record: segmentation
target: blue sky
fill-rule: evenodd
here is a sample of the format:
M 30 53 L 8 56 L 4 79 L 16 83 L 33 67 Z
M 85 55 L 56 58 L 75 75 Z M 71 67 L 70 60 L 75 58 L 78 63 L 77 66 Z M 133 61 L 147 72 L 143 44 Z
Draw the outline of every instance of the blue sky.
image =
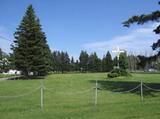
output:
M 110 51 L 115 48 L 116 45 L 119 45 L 121 49 L 125 49 L 129 52 L 138 53 L 151 53 L 151 44 L 156 41 L 158 37 L 152 33 L 153 28 L 158 24 L 149 23 L 143 26 L 138 26 L 134 25 L 130 28 L 124 28 L 121 23 L 129 18 L 130 16 L 145 13 L 149 13 L 160 8 L 157 4 L 158 0 L 110 0 L 0 0 L 0 35 L 5 37 L 13 41 L 13 35 L 23 16 L 28 5 L 32 4 L 35 10 L 36 14 L 40 19 L 43 30 L 46 34 L 48 43 L 52 50 L 59 50 L 66 51 L 77 59 L 81 50 L 85 50 L 89 52 L 96 52 L 101 58 L 108 50 Z M 11 42 L 0 38 L 0 47 L 6 52 L 10 52 L 10 46 Z

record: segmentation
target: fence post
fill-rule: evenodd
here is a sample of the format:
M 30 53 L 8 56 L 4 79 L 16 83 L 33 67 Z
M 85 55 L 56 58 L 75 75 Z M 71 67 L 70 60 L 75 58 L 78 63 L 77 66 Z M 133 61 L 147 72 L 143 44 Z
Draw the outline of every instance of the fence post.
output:
M 140 88 L 141 92 L 141 101 L 143 101 L 143 82 L 141 80 L 141 90 Z
M 44 90 L 43 83 L 44 82 L 41 82 L 41 86 L 40 90 L 41 96 L 41 106 L 40 104 L 42 111 L 43 109 L 43 100 L 44 96 L 42 95 L 44 95 L 43 92 L 44 94 L 43 90 L 44 92 L 43 88 Z
M 97 104 L 97 102 L 98 100 L 97 101 L 98 97 L 97 99 L 98 93 L 98 89 L 97 91 L 98 85 L 97 81 L 96 79 L 96 83 L 95 92 L 95 107 Z

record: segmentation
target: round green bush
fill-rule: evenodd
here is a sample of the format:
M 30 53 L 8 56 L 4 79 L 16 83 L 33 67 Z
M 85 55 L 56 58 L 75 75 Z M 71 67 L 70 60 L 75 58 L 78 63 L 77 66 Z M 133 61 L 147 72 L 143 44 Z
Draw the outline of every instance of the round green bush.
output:
M 114 78 L 119 76 L 118 73 L 108 73 L 108 77 L 110 78 Z
M 108 75 L 109 78 L 112 78 L 120 76 L 131 76 L 131 74 L 130 73 L 123 69 L 117 68 L 113 69 Z

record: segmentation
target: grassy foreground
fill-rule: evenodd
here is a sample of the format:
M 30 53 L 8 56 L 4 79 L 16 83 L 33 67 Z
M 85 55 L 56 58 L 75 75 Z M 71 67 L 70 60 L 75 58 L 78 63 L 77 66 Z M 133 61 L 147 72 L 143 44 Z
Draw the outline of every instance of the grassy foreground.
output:
M 0 78 L 3 78 L 15 76 L 15 75 L 8 74 L 4 74 L 0 73 Z
M 20 95 L 20 97 L 0 97 L 0 119 L 160 119 L 160 92 L 155 92 L 145 89 L 144 90 L 144 100 L 145 101 L 141 102 L 139 89 L 130 93 L 113 93 L 115 92 L 119 92 L 131 89 L 139 84 L 141 80 L 147 85 L 154 88 L 160 89 L 160 74 L 133 74 L 133 77 L 124 77 L 113 79 L 106 79 L 106 73 L 88 73 L 84 74 L 55 74 L 47 76 L 43 81 L 45 87 L 44 94 L 44 108 L 42 111 L 40 108 L 40 89 L 38 88 L 41 84 L 42 80 L 24 80 L 4 81 L 0 81 L 0 96 L 15 96 Z M 98 80 L 98 86 L 102 89 L 98 91 L 98 102 L 97 106 L 94 106 L 95 90 L 94 88 L 96 80 Z

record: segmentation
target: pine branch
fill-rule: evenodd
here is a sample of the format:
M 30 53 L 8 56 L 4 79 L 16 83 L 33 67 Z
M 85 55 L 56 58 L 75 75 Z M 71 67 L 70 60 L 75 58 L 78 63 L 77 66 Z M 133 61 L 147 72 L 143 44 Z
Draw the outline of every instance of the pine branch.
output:
M 153 43 L 152 48 L 154 50 L 158 49 L 159 47 L 160 49 L 160 39 L 155 43 Z
M 160 34 L 160 25 L 155 29 L 153 30 L 156 34 Z
M 145 23 L 149 21 L 153 21 L 160 22 L 160 11 L 158 10 L 153 12 L 150 14 L 145 15 L 147 14 L 143 14 L 139 16 L 137 15 L 138 16 L 133 16 L 126 21 L 122 23 L 124 27 L 130 27 L 131 24 L 136 23 L 139 25 L 143 25 Z

